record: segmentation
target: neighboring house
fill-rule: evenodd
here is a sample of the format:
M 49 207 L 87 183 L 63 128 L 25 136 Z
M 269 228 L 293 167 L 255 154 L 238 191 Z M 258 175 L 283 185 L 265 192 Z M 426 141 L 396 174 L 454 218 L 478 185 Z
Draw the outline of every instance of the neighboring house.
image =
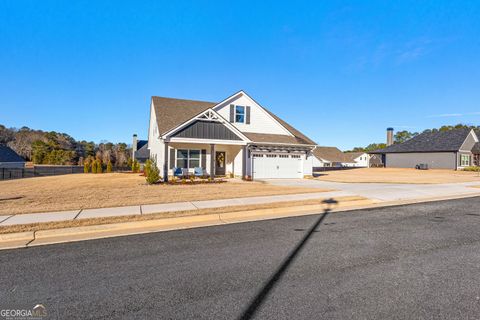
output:
M 24 168 L 25 166 L 25 160 L 14 151 L 10 148 L 4 145 L 0 145 L 0 168 Z
M 369 167 L 384 167 L 384 164 L 382 159 L 382 155 L 380 154 L 370 154 L 369 157 Z
M 211 176 L 235 176 L 249 179 L 272 178 L 301 178 L 312 175 L 312 157 L 309 156 L 316 143 L 259 104 L 242 90 L 219 103 L 159 97 L 153 96 L 151 102 L 148 147 L 151 156 L 157 163 L 165 180 L 172 176 L 174 168 L 182 168 L 184 172 L 193 173 L 195 168 L 202 168 L 205 173 Z
M 397 144 L 393 144 L 383 149 L 370 152 L 370 154 L 378 154 L 382 155 L 385 167 L 414 168 L 420 164 L 427 164 L 429 168 L 442 169 L 461 169 L 468 166 L 475 165 L 479 165 L 480 146 L 479 143 L 480 131 L 468 129 L 454 129 L 456 130 L 433 132 L 425 132 L 403 143 Z
M 345 156 L 345 161 L 343 164 L 344 166 L 353 167 L 369 167 L 369 161 L 370 157 L 367 153 L 363 152 L 349 152 L 344 154 Z
M 342 167 L 346 159 L 345 155 L 342 151 L 335 147 L 317 146 L 313 151 L 313 159 L 312 164 L 315 172 L 315 168 L 326 167 Z
M 133 135 L 132 150 L 132 157 L 133 159 L 138 161 L 142 168 L 145 163 L 150 157 L 150 152 L 148 148 L 148 140 L 138 140 L 137 135 L 135 134 Z
M 358 152 L 353 152 L 345 153 L 335 147 L 318 146 L 312 151 L 313 157 L 313 171 L 318 170 L 323 167 L 368 167 L 369 157 L 368 153 Z

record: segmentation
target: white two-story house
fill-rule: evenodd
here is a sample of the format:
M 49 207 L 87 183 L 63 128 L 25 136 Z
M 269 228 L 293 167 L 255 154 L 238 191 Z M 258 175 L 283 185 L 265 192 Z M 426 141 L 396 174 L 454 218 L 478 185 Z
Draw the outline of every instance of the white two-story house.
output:
M 159 97 L 154 96 L 151 101 L 148 146 L 151 158 L 156 161 L 164 180 L 168 180 L 176 168 L 182 168 L 184 172 L 193 172 L 195 168 L 201 168 L 208 176 L 232 176 L 250 179 L 281 178 L 301 178 L 312 175 L 312 158 L 311 153 L 316 143 L 263 107 L 242 90 L 219 103 Z

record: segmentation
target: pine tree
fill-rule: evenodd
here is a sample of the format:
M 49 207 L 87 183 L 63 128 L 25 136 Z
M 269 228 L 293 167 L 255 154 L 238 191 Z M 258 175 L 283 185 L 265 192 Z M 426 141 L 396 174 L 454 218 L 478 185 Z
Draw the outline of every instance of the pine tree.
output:
M 140 165 L 136 159 L 135 159 L 132 164 L 132 170 L 134 173 L 138 173 L 140 169 Z
M 91 168 L 91 172 L 95 174 L 97 173 L 97 160 L 94 160 L 92 163 Z
M 103 167 L 102 162 L 101 160 L 97 160 L 97 173 L 103 173 Z
M 84 173 L 89 173 L 90 169 L 90 166 L 88 162 L 86 160 L 84 163 Z
M 157 165 L 156 162 L 152 161 L 154 162 L 148 160 L 150 168 L 146 171 L 146 180 L 148 184 L 153 184 L 157 183 L 160 179 L 160 173 Z
M 147 159 L 144 166 L 144 175 L 147 176 L 148 176 L 149 172 L 152 168 L 152 161 L 149 159 Z
M 110 173 L 113 171 L 113 170 L 111 161 L 108 161 L 107 167 L 107 171 L 105 172 Z

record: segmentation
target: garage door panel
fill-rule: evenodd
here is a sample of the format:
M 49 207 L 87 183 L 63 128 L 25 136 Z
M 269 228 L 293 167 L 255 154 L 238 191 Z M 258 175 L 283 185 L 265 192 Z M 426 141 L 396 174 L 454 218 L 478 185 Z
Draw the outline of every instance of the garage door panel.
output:
M 269 154 L 261 156 L 259 155 L 254 155 L 253 160 L 253 175 L 254 179 L 275 178 L 303 178 L 303 161 L 301 157 L 295 157 L 290 155 L 278 154 Z

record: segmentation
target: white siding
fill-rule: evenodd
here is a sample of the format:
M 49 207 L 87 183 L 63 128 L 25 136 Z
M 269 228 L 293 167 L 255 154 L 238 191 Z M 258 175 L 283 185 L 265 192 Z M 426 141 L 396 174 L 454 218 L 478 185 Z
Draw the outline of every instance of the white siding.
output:
M 318 158 L 312 155 L 308 157 L 311 158 L 312 167 L 324 167 L 326 163 L 329 164 L 331 163 L 329 162 L 325 162 Z
M 356 164 L 355 166 L 360 167 L 368 167 L 369 165 L 369 155 L 365 153 L 356 158 L 354 160 Z
M 313 175 L 313 165 L 314 159 L 317 159 L 313 156 L 305 155 L 302 157 L 306 160 L 303 161 L 304 168 L 303 169 L 303 175 L 305 176 L 309 176 Z
M 150 159 L 156 160 L 158 168 L 160 169 L 160 173 L 163 177 L 164 152 L 164 145 L 163 141 L 159 137 L 156 116 L 152 102 L 150 113 L 150 120 L 148 138 L 148 148 L 150 151 Z
M 263 133 L 271 134 L 292 135 L 292 134 L 271 117 L 267 112 L 246 95 L 242 94 L 235 99 L 227 101 L 214 109 L 229 122 L 230 116 L 230 104 L 245 106 L 251 106 L 250 120 L 250 124 L 238 123 L 231 123 L 242 132 Z

